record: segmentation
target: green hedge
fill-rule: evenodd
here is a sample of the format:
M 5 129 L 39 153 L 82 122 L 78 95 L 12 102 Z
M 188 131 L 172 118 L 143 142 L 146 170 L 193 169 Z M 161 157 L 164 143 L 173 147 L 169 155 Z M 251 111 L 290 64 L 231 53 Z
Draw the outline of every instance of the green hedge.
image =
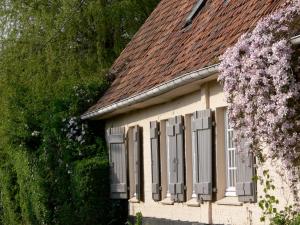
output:
M 93 224 L 97 224 L 97 220 L 102 222 L 100 224 L 106 225 L 110 222 L 107 216 L 110 212 L 111 205 L 109 201 L 109 186 L 106 184 L 109 184 L 109 166 L 108 161 L 99 157 L 94 157 L 94 158 L 78 161 L 74 163 L 74 171 L 72 177 L 72 196 L 74 200 L 75 206 L 73 213 L 75 215 L 80 215 L 76 222 L 83 225 Z
M 109 181 L 108 183 L 107 153 L 102 122 L 86 122 L 79 119 L 80 115 L 96 102 L 108 85 L 105 75 L 108 73 L 109 67 L 153 9 L 159 0 L 86 0 L 82 1 L 74 0 L 27 0 L 21 1 L 9 0 L 0 5 L 0 170 L 0 224 L 11 225 L 40 225 L 45 224 L 72 225 L 122 224 L 127 212 L 126 201 L 109 201 L 108 196 Z

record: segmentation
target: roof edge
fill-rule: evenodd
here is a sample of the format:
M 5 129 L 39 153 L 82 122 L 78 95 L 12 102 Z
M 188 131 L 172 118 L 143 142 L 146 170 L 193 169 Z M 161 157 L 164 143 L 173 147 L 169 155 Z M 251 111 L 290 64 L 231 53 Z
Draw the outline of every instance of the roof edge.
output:
M 218 68 L 219 64 L 215 64 L 210 66 L 182 75 L 174 79 L 161 84 L 152 88 L 148 90 L 135 95 L 129 97 L 112 104 L 84 114 L 80 118 L 84 120 L 87 119 L 91 119 L 114 111 L 118 109 L 142 102 L 149 99 L 160 95 L 169 91 L 173 89 L 192 82 L 196 80 L 203 79 L 218 72 Z
M 299 45 L 300 43 L 300 35 L 298 35 L 291 38 L 291 43 L 294 45 Z
M 90 112 L 84 113 L 81 117 L 82 120 L 91 119 L 110 113 L 118 109 L 133 105 L 139 103 L 167 92 L 173 89 L 192 82 L 196 80 L 200 80 L 217 73 L 219 64 L 215 64 L 210 66 L 188 73 L 182 75 L 174 79 L 161 84 L 152 88 L 148 90 L 135 95 L 129 97 L 107 106 L 98 109 Z M 294 45 L 300 45 L 300 34 L 291 38 L 291 43 Z

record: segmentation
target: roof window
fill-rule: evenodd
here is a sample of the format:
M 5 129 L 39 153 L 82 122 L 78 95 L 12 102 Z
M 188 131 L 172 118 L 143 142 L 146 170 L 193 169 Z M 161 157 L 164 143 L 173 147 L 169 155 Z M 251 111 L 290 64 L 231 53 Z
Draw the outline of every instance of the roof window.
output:
M 197 0 L 196 4 L 195 5 L 192 9 L 192 10 L 188 16 L 187 16 L 184 26 L 185 27 L 189 26 L 192 22 L 195 17 L 196 17 L 199 12 L 204 6 L 206 2 L 206 0 Z

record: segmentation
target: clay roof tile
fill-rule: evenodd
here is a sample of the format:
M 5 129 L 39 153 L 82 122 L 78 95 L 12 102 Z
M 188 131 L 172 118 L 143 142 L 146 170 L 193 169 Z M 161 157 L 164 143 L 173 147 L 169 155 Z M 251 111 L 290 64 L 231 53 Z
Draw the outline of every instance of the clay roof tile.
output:
M 199 12 L 190 26 L 183 28 L 187 16 L 195 4 L 197 0 L 161 0 L 157 7 L 124 50 L 112 66 L 111 71 L 115 71 L 115 78 L 110 87 L 94 106 L 89 109 L 90 112 L 109 105 L 154 87 L 162 83 L 173 79 L 192 70 L 200 69 L 211 64 L 229 47 L 234 44 L 241 35 L 253 27 L 259 19 L 273 11 L 282 4 L 284 0 L 265 1 L 257 0 L 235 0 L 225 3 L 221 0 L 207 0 L 205 7 Z

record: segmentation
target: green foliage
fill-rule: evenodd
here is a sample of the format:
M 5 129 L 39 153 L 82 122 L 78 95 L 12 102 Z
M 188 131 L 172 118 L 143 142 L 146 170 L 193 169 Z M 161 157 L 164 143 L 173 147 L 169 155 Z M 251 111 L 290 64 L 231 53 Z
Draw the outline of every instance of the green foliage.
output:
M 279 200 L 273 195 L 271 193 L 275 188 L 273 181 L 269 174 L 269 170 L 264 170 L 263 173 L 263 177 L 259 177 L 259 176 L 254 177 L 254 180 L 258 180 L 263 187 L 264 196 L 260 196 L 260 199 L 258 204 L 262 211 L 262 215 L 260 219 L 263 223 L 268 218 L 270 222 L 270 225 L 300 225 L 300 214 L 296 214 L 298 213 L 292 209 L 294 208 L 290 205 L 285 207 L 284 210 L 278 210 L 277 207 L 279 203 Z
M 271 191 L 275 189 L 275 186 L 273 185 L 273 181 L 270 176 L 268 170 L 264 170 L 263 173 L 264 180 L 262 177 L 256 177 L 260 182 L 260 186 L 261 184 L 264 188 L 263 187 L 264 196 L 260 196 L 259 206 L 262 210 L 263 212 L 263 216 L 261 216 L 260 220 L 263 221 L 265 221 L 266 217 L 277 213 L 277 208 L 274 206 L 279 203 L 278 199 L 274 196 L 270 194 L 270 190 Z
M 135 221 L 134 225 L 142 225 L 142 219 L 143 217 L 141 212 L 138 212 L 137 214 L 136 212 Z M 132 225 L 133 224 L 128 221 L 126 224 L 128 225 Z
M 275 214 L 273 218 L 271 219 L 270 224 L 271 225 L 300 225 L 300 214 L 291 214 L 292 212 L 290 207 L 289 207 L 285 209 L 285 210 Z
M 159 0 L 39 0 L 35 1 L 3 0 L 0 6 L 0 161 L 0 218 L 1 224 L 13 225 L 24 224 L 67 224 L 121 224 L 123 203 L 118 201 L 110 202 L 108 198 L 108 180 L 107 153 L 103 137 L 103 123 L 80 121 L 79 116 L 98 99 L 108 85 L 105 75 L 113 61 L 156 5 Z
M 110 205 L 108 204 L 109 200 L 109 189 L 107 184 L 109 183 L 109 165 L 107 161 L 103 160 L 99 157 L 95 157 L 90 159 L 80 160 L 74 163 L 74 171 L 72 176 L 72 180 L 71 184 L 73 188 L 72 189 L 73 197 L 75 205 L 75 210 L 70 214 L 72 215 L 74 213 L 81 216 L 77 219 L 77 224 L 97 224 L 97 221 L 102 221 L 103 224 L 107 224 L 111 221 L 107 221 L 108 217 L 107 218 L 106 214 L 109 210 Z M 94 217 L 90 217 L 90 215 L 94 215 Z
M 136 215 L 136 225 L 142 225 L 142 213 L 140 212 L 139 211 Z

